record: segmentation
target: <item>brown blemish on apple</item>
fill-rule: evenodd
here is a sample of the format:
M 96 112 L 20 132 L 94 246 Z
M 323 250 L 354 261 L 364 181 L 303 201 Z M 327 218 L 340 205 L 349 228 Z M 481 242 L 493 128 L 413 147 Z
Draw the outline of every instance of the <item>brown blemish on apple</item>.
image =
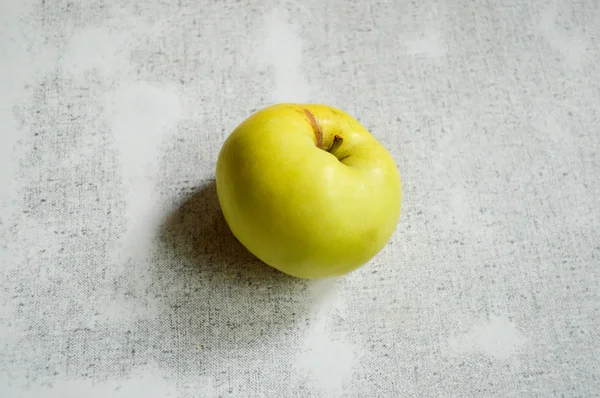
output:
M 327 107 L 331 112 L 332 113 L 337 116 L 340 116 L 340 114 L 338 110 L 337 109 L 330 106 L 327 106 Z
M 313 114 L 307 109 L 306 108 L 302 108 L 304 112 L 308 118 L 315 135 L 316 142 L 316 146 L 321 149 L 324 149 L 323 144 L 323 133 L 321 128 Z
M 365 232 L 365 240 L 369 242 L 375 242 L 375 241 L 377 238 L 377 230 L 372 228 L 371 228 L 366 231 Z

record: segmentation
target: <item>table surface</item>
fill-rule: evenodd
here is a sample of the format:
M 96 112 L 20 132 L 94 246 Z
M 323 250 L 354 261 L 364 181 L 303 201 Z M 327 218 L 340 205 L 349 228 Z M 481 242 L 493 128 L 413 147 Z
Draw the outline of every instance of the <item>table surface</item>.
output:
M 600 397 L 600 4 L 597 0 L 300 1 L 116 0 L 0 0 L 0 396 L 5 397 L 465 397 Z M 225 137 L 252 112 L 272 102 L 323 102 L 355 115 L 392 154 L 404 179 L 403 216 L 389 244 L 368 265 L 342 278 L 310 282 L 288 277 L 259 263 L 233 238 L 220 212 L 214 186 L 216 159 Z

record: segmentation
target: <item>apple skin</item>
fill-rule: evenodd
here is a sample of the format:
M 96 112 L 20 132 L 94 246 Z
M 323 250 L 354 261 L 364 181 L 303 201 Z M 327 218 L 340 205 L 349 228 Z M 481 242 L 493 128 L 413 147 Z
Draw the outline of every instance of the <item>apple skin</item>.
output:
M 400 216 L 402 193 L 400 175 L 391 155 L 358 121 L 343 111 L 326 105 L 283 103 L 269 106 L 255 113 L 242 122 L 226 139 L 219 154 L 216 169 L 216 183 L 218 199 L 225 219 L 235 237 L 254 255 L 265 263 L 291 276 L 309 279 L 317 279 L 344 275 L 366 264 L 387 244 L 395 229 Z

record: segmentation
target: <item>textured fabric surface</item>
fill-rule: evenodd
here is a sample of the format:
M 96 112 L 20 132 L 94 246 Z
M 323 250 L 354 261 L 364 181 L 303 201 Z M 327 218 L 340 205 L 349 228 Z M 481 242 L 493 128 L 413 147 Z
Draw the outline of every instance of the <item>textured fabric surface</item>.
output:
M 600 24 L 600 3 L 596 0 L 300 1 L 118 0 L 0 0 L 0 397 L 8 397 L 492 397 L 600 397 Z M 393 154 L 404 180 L 403 212 L 396 232 L 386 248 L 366 266 L 340 279 L 312 282 L 289 278 L 259 263 L 234 240 L 221 216 L 214 189 L 215 158 L 227 134 L 254 110 L 281 101 L 320 102 L 338 107 L 357 117 Z

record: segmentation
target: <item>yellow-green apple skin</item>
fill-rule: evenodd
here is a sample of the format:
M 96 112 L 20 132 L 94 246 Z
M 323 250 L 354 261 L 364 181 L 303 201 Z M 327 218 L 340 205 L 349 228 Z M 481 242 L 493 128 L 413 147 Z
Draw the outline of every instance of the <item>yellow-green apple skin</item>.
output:
M 266 107 L 247 118 L 227 137 L 219 153 L 216 170 L 216 185 L 219 202 L 225 219 L 235 237 L 252 253 L 266 264 L 294 277 L 316 279 L 344 275 L 368 263 L 389 241 L 399 221 L 402 195 L 400 175 L 394 160 L 385 148 L 354 118 L 341 110 L 323 104 L 302 104 L 284 103 Z

